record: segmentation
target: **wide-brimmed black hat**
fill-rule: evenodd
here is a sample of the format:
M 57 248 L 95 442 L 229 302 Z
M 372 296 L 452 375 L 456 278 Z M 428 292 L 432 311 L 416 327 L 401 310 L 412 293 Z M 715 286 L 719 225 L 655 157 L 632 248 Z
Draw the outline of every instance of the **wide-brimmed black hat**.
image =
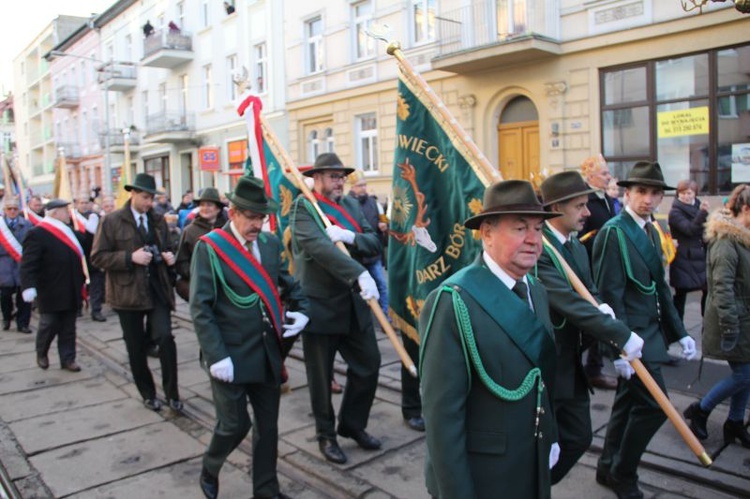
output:
M 155 179 L 153 176 L 145 173 L 138 173 L 135 178 L 133 184 L 127 184 L 123 187 L 126 191 L 130 191 L 134 189 L 140 191 L 147 192 L 156 195 L 158 191 L 157 191 Z
M 675 187 L 669 186 L 664 182 L 664 177 L 660 165 L 656 162 L 640 161 L 635 164 L 629 173 L 626 179 L 617 182 L 617 186 L 628 187 L 635 185 L 642 185 L 659 187 L 665 190 L 675 190 Z
M 204 201 L 212 202 L 216 204 L 221 207 L 225 206 L 225 202 L 221 200 L 221 198 L 218 189 L 211 187 L 205 187 L 201 192 L 200 196 L 193 199 L 193 200 L 196 205 Z
M 566 171 L 552 175 L 543 181 L 540 188 L 544 206 L 549 206 L 553 204 L 581 196 L 587 195 L 597 191 L 588 186 L 581 175 L 575 171 Z
M 268 214 L 274 213 L 278 210 L 279 206 L 278 202 L 272 198 L 269 198 L 266 194 L 263 181 L 259 178 L 248 176 L 244 176 L 239 179 L 233 193 L 225 193 L 230 202 L 242 210 L 249 210 L 257 213 Z
M 540 216 L 545 218 L 553 218 L 561 215 L 560 213 L 545 211 L 538 199 L 530 182 L 521 180 L 509 180 L 495 183 L 485 190 L 483 204 L 483 212 L 467 219 L 463 224 L 469 229 L 479 229 L 482 220 L 490 216 L 503 215 L 525 215 Z
M 318 155 L 312 168 L 304 172 L 303 175 L 311 177 L 316 173 L 324 171 L 340 171 L 347 175 L 353 172 L 355 168 L 345 167 L 339 158 L 335 153 L 323 153 Z
M 45 205 L 45 210 L 51 210 L 56 208 L 68 206 L 71 202 L 59 198 L 55 198 L 48 201 Z

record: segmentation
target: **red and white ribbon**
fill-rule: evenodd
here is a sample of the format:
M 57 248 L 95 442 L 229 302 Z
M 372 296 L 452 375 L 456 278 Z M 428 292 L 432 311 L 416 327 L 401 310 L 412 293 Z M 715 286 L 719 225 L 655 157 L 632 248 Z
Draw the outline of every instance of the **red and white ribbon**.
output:
M 0 244 L 16 262 L 20 262 L 22 255 L 22 247 L 6 223 L 4 217 L 0 216 Z

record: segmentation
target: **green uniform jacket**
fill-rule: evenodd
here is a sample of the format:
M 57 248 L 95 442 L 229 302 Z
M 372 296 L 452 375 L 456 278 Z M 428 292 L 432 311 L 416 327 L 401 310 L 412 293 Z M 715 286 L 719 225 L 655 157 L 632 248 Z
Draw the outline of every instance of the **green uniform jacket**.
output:
M 745 363 L 750 362 L 750 230 L 736 222 L 729 213 L 720 211 L 710 216 L 706 229 L 706 236 L 708 243 L 708 296 L 706 306 L 702 341 L 703 353 L 707 357 Z M 723 333 L 735 333 L 739 335 L 735 347 L 728 351 L 721 350 L 721 337 Z
M 655 291 L 650 293 L 642 288 L 653 284 L 656 277 L 652 276 L 636 245 L 627 235 L 623 234 L 625 249 L 629 258 L 631 272 L 629 277 L 624 262 L 617 229 L 613 225 L 619 223 L 635 225 L 635 230 L 643 234 L 642 242 L 644 251 L 655 251 L 659 262 L 664 261 L 658 234 L 654 231 L 654 244 L 649 244 L 648 237 L 628 212 L 624 210 L 610 221 L 597 233 L 592 258 L 594 274 L 601 299 L 612 307 L 617 318 L 624 323 L 644 340 L 642 358 L 643 362 L 665 362 L 669 360 L 667 353 L 667 345 L 684 337 L 687 333 L 672 302 L 671 293 L 667 291 L 670 299 L 659 302 Z M 661 278 L 662 285 L 667 286 L 663 271 Z
M 516 402 L 501 400 L 488 390 L 473 367 L 469 376 L 451 299 L 449 293 L 441 293 L 436 305 L 439 288 L 428 295 L 420 319 L 419 328 L 423 351 L 420 362 L 423 411 L 426 428 L 427 449 L 425 467 L 427 489 L 432 496 L 443 498 L 492 498 L 523 499 L 546 498 L 550 497 L 549 451 L 552 443 L 557 442 L 557 431 L 548 388 L 543 391 L 543 412 L 540 417 L 541 441 L 534 436 L 537 399 L 536 388 Z M 502 387 L 515 390 L 534 366 L 503 328 L 460 286 L 452 284 L 466 304 L 478 349 L 487 374 Z M 548 333 L 547 346 L 554 363 L 554 348 L 546 294 L 542 286 L 538 283 L 529 286 L 536 315 Z M 486 267 L 481 255 L 470 267 L 477 267 L 497 281 L 497 289 L 486 289 L 487 293 L 506 293 L 502 300 L 519 300 Z M 424 338 L 433 306 L 436 306 L 428 339 Z
M 346 334 L 354 327 L 364 329 L 372 325 L 371 313 L 368 306 L 355 290 L 354 285 L 359 275 L 367 269 L 356 259 L 363 257 L 379 255 L 382 251 L 381 244 L 377 235 L 365 220 L 357 201 L 347 196 L 342 197 L 339 203 L 357 222 L 364 232 L 355 234 L 354 244 L 346 246 L 352 256 L 348 256 L 335 246 L 322 227 L 306 207 L 307 203 L 301 195 L 294 203 L 290 215 L 295 276 L 301 283 L 303 293 L 311 302 L 310 322 L 304 332 L 331 334 Z M 356 316 L 351 316 L 353 308 Z M 355 320 L 359 324 L 351 324 Z
M 269 318 L 265 318 L 259 303 L 248 309 L 238 307 L 232 304 L 218 278 L 214 280 L 206 243 L 200 240 L 195 246 L 190 273 L 190 310 L 205 365 L 209 366 L 227 357 L 231 357 L 234 367 L 234 383 L 238 384 L 267 382 L 266 358 L 271 368 L 275 382 L 280 382 L 281 358 L 278 338 L 274 332 Z M 262 265 L 273 282 L 277 283 L 282 301 L 287 309 L 309 315 L 308 304 L 299 285 L 287 272 L 281 264 L 281 244 L 277 237 L 269 233 L 261 233 L 258 239 Z M 232 291 L 242 297 L 250 295 L 253 290 L 221 260 L 221 266 L 226 283 Z M 230 223 L 223 228 L 231 234 Z
M 590 387 L 582 365 L 581 334 L 586 333 L 598 340 L 605 342 L 618 349 L 622 348 L 629 338 L 631 332 L 626 325 L 601 312 L 575 291 L 562 271 L 557 266 L 546 246 L 538 262 L 536 274 L 546 289 L 550 305 L 550 313 L 555 332 L 558 359 L 555 389 L 555 399 L 572 399 L 578 387 Z M 556 248 L 592 295 L 597 299 L 597 289 L 592 278 L 588 254 L 584 246 L 574 237 L 568 246 L 563 246 L 549 228 L 545 225 L 544 236 Z

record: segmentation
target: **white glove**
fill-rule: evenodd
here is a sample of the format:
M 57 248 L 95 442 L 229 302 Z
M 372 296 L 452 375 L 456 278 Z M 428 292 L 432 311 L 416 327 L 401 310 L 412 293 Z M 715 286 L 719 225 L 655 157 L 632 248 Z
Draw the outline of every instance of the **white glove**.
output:
M 33 301 L 37 296 L 37 292 L 36 288 L 28 288 L 24 290 L 23 289 L 22 296 L 24 302 L 29 303 L 33 302 Z
M 608 304 L 604 303 L 603 303 L 598 306 L 598 309 L 603 313 L 608 315 L 613 319 L 617 319 L 613 310 Z
M 376 299 L 376 301 L 380 297 L 375 281 L 366 270 L 359 275 L 358 279 L 358 283 L 360 287 L 360 296 L 366 301 L 372 298 Z
M 613 363 L 618 376 L 623 378 L 629 380 L 635 372 L 634 370 L 627 360 L 621 359 L 616 359 Z
M 559 459 L 560 451 L 560 445 L 556 442 L 552 444 L 550 449 L 549 460 L 549 469 L 552 469 L 557 463 Z
M 623 353 L 621 354 L 621 358 L 627 361 L 631 361 L 638 358 L 641 358 L 642 354 L 642 350 L 644 342 L 640 336 L 633 332 L 632 331 L 629 339 L 623 347 Z
M 283 338 L 288 338 L 296 336 L 302 331 L 309 321 L 309 318 L 304 314 L 299 312 L 287 311 L 286 316 L 291 322 L 284 324 L 282 327 L 284 331 L 282 335 Z
M 231 357 L 227 357 L 209 366 L 210 374 L 215 378 L 222 381 L 230 383 L 234 380 L 234 368 L 233 363 Z
M 687 336 L 680 339 L 679 342 L 682 348 L 682 357 L 686 360 L 692 360 L 697 354 L 695 342 L 691 336 Z
M 92 234 L 96 234 L 96 232 L 99 222 L 99 216 L 95 213 L 91 213 L 89 217 L 86 221 L 84 225 L 86 231 Z
M 346 244 L 353 244 L 354 242 L 355 236 L 354 232 L 340 227 L 335 225 L 332 225 L 326 228 L 326 232 L 332 241 L 335 243 L 340 241 Z

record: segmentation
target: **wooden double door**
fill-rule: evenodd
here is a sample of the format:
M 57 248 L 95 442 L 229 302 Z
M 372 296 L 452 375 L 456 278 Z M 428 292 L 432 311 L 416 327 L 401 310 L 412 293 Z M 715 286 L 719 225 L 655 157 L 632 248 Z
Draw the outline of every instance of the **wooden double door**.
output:
M 498 162 L 502 177 L 506 180 L 516 179 L 523 180 L 530 180 L 532 174 L 538 175 L 540 168 L 540 154 L 539 121 L 534 121 L 498 124 L 498 151 L 499 155 Z

